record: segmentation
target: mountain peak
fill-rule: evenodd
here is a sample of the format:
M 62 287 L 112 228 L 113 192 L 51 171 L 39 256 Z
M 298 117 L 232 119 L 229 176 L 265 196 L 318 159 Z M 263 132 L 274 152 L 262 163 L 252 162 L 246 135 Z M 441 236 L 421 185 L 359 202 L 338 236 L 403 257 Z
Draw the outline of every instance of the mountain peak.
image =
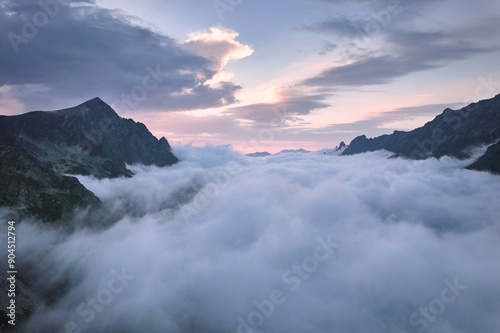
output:
M 97 97 L 75 107 L 52 112 L 34 112 L 14 117 L 6 117 L 0 118 L 0 128 L 3 134 L 0 138 L 0 144 L 14 144 L 24 147 L 41 160 L 48 163 L 59 172 L 65 174 L 74 174 L 93 175 L 100 178 L 127 176 L 132 176 L 132 172 L 126 168 L 126 164 L 134 164 L 155 165 L 161 167 L 175 164 L 179 160 L 172 154 L 170 145 L 166 139 L 159 140 L 153 136 L 145 126 L 130 119 L 123 119 L 105 102 Z
M 448 155 L 460 158 L 470 158 L 470 149 L 474 147 L 493 144 L 500 139 L 500 94 L 494 98 L 485 100 L 468 105 L 457 111 L 447 108 L 433 120 L 421 127 L 409 132 L 396 131 L 391 135 L 384 135 L 367 140 L 365 136 L 356 137 L 342 155 L 350 155 L 379 150 L 386 150 L 394 153 L 398 156 L 402 156 L 414 159 L 424 159 L 432 156 L 437 158 Z M 495 163 L 488 163 L 496 158 L 500 149 L 496 148 L 490 150 L 490 156 L 486 160 L 492 171 L 499 170 Z
M 74 115 L 87 116 L 89 115 L 93 117 L 100 118 L 108 118 L 115 119 L 120 117 L 110 106 L 99 97 L 96 97 L 74 107 L 56 111 L 55 112 L 60 115 L 64 115 L 69 116 Z
M 103 103 L 107 104 L 99 97 L 97 96 L 85 102 L 86 103 L 94 101 L 96 102 Z
M 95 97 L 91 99 L 81 104 L 81 105 L 94 106 L 109 106 L 108 104 L 103 101 L 100 97 Z

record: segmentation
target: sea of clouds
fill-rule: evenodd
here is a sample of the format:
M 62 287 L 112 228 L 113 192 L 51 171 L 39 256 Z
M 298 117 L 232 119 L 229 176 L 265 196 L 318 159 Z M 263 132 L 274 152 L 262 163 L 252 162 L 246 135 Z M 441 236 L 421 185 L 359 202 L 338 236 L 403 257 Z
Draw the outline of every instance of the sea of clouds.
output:
M 19 223 L 17 232 L 18 256 L 38 282 L 37 286 L 50 301 L 20 332 L 86 332 L 251 333 L 255 332 L 338 333 L 444 333 L 497 332 L 500 325 L 500 176 L 463 169 L 471 162 L 446 158 L 418 161 L 390 158 L 387 151 L 344 157 L 316 154 L 283 154 L 260 158 L 246 157 L 225 146 L 197 148 L 187 145 L 173 148 L 181 162 L 169 168 L 132 166 L 136 175 L 130 179 L 99 180 L 89 177 L 79 177 L 80 181 L 100 198 L 117 222 L 106 228 L 83 228 L 65 232 L 36 223 Z M 99 217 L 80 213 L 79 224 L 99 225 Z

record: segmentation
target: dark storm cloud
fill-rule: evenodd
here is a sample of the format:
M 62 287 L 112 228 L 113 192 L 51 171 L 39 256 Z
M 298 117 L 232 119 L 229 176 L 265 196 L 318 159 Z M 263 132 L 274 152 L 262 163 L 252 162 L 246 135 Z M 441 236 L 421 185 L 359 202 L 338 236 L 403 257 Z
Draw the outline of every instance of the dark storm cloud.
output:
M 22 102 L 27 109 L 44 107 L 49 108 L 69 105 L 98 95 L 112 104 L 130 108 L 149 108 L 160 107 L 164 110 L 179 110 L 201 108 L 231 104 L 235 101 L 234 93 L 242 88 L 229 82 L 216 86 L 210 86 L 204 83 L 217 73 L 211 60 L 197 55 L 187 50 L 175 40 L 132 22 L 138 20 L 119 12 L 96 7 L 93 1 L 80 1 L 73 3 L 61 0 L 25 0 L 19 1 L 5 0 L 0 2 L 0 62 L 2 66 L 0 73 L 0 86 L 9 86 L 13 96 Z

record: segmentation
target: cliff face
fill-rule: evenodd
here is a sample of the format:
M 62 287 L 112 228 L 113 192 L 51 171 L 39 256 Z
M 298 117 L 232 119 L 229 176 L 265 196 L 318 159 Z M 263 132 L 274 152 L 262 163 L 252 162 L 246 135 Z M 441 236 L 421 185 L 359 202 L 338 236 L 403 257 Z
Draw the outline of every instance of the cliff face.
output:
M 111 107 L 97 97 L 76 107 L 52 112 L 37 111 L 17 116 L 0 116 L 0 144 L 21 146 L 34 155 L 41 161 L 50 164 L 57 172 L 73 174 L 93 175 L 99 178 L 117 177 L 122 176 L 131 177 L 132 173 L 127 169 L 125 164 L 133 164 L 156 165 L 161 167 L 171 165 L 179 161 L 172 153 L 170 146 L 165 138 L 158 140 L 149 132 L 145 125 L 132 120 L 119 117 Z
M 49 166 L 41 162 L 22 147 L 16 147 L 0 146 L 0 206 L 6 206 L 14 209 L 22 216 L 32 216 L 47 221 L 55 221 L 63 218 L 65 214 L 70 214 L 75 208 L 98 208 L 102 203 L 92 192 L 88 190 L 79 182 L 77 178 L 65 176 L 57 173 Z
M 471 170 L 488 171 L 496 174 L 500 174 L 500 141 L 497 143 L 489 147 L 485 154 L 481 157 L 474 163 L 467 168 Z
M 456 111 L 447 109 L 433 120 L 422 127 L 409 132 L 396 131 L 392 134 L 369 139 L 364 135 L 354 139 L 342 155 L 349 155 L 378 150 L 388 150 L 399 156 L 415 159 L 424 159 L 430 157 L 441 157 L 447 155 L 462 158 L 470 157 L 468 150 L 474 147 L 496 143 L 500 138 L 500 94 L 491 99 L 478 102 Z M 498 149 L 493 149 L 488 153 L 488 160 L 498 160 L 500 156 Z M 483 162 L 479 164 L 486 171 L 494 171 L 493 164 Z M 471 166 L 472 170 L 477 167 L 476 163 Z

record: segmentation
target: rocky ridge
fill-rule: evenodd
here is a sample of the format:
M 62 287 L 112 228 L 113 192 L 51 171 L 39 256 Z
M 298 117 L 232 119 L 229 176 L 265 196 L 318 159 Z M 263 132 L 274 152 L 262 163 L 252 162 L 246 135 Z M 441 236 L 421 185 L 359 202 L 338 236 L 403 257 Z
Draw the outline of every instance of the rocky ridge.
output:
M 468 167 L 471 169 L 499 173 L 500 150 L 497 143 L 500 139 L 500 94 L 496 97 L 471 104 L 459 110 L 446 109 L 443 113 L 421 127 L 409 132 L 397 131 L 390 135 L 384 135 L 374 138 L 368 138 L 364 135 L 358 137 L 353 140 L 342 155 L 350 155 L 379 150 L 386 150 L 394 153 L 394 156 L 404 157 L 414 159 L 425 159 L 431 157 L 453 156 L 461 159 L 468 158 L 472 149 L 479 146 L 492 145 L 485 155 Z
M 90 175 L 100 178 L 132 177 L 133 173 L 125 165 L 130 164 L 155 165 L 161 167 L 172 165 L 178 162 L 165 138 L 159 140 L 152 135 L 144 124 L 122 118 L 108 105 L 98 97 L 72 108 L 51 112 L 37 111 L 15 116 L 0 116 L 0 206 L 12 208 L 22 216 L 32 216 L 45 221 L 59 220 L 78 207 L 98 207 L 101 201 L 89 191 L 75 178 L 66 175 Z

